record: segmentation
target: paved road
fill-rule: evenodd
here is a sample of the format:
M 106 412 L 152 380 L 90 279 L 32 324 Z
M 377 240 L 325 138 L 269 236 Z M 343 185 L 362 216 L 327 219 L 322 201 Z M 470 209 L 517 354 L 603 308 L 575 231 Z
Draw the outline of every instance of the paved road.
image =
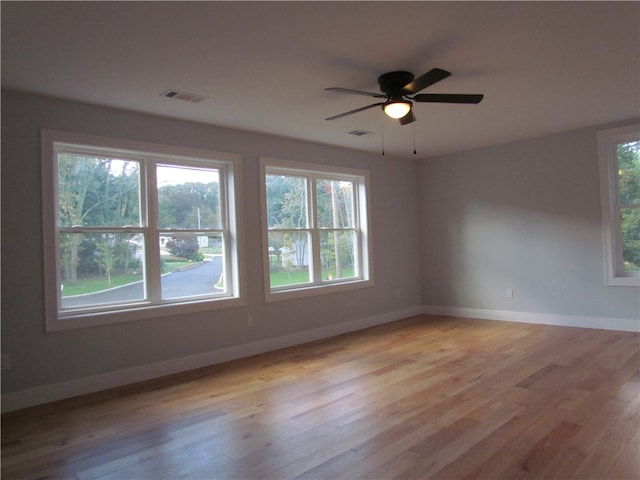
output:
M 211 259 L 201 262 L 195 266 L 182 271 L 178 271 L 162 276 L 161 282 L 162 286 L 162 296 L 166 299 L 195 295 L 208 294 L 222 291 L 214 286 L 219 280 L 222 273 L 222 256 L 216 256 Z M 128 300 L 137 300 L 143 298 L 143 286 L 142 281 L 91 294 L 63 297 L 62 304 L 66 308 L 79 306 L 103 304 Z

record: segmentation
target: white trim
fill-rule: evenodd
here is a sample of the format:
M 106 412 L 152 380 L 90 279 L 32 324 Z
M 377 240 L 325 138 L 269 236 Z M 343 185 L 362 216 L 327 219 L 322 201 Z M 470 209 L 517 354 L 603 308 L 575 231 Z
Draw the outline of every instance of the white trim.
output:
M 42 193 L 45 317 L 45 330 L 49 332 L 195 312 L 227 308 L 246 305 L 245 283 L 244 242 L 241 196 L 241 156 L 237 154 L 135 141 L 46 129 L 41 129 Z M 151 290 L 157 296 L 136 303 L 63 311 L 59 308 L 60 283 L 58 266 L 56 216 L 57 195 L 55 186 L 57 150 L 66 147 L 79 151 L 102 155 L 111 153 L 125 156 L 148 166 L 161 164 L 189 166 L 199 168 L 214 168 L 220 170 L 221 207 L 227 241 L 224 260 L 230 288 L 226 296 L 199 298 L 193 297 L 185 301 L 176 300 L 164 301 L 159 300 L 160 280 L 159 264 L 145 261 L 145 268 L 149 269 L 147 277 L 157 282 Z M 144 195 L 155 185 L 153 168 L 146 168 L 141 175 L 141 195 L 147 199 L 141 201 L 142 215 L 153 218 L 157 215 L 157 206 L 153 195 Z M 148 233 L 159 231 L 158 225 L 149 220 L 134 229 L 145 233 L 146 243 L 145 250 L 147 258 L 159 258 L 156 244 Z M 122 226 L 119 231 L 127 231 Z
M 368 177 L 369 173 L 367 170 L 332 165 L 290 160 L 264 156 L 260 156 L 259 159 L 261 164 L 266 167 L 273 170 L 281 169 L 283 174 L 291 174 L 291 170 L 295 170 L 311 174 L 323 174 L 340 180 L 342 176 L 355 177 L 365 176 Z
M 260 194 L 263 260 L 263 285 L 265 302 L 270 302 L 294 299 L 374 286 L 372 249 L 371 220 L 371 203 L 370 176 L 369 171 L 357 169 L 294 161 L 262 156 L 259 156 L 260 169 Z M 270 260 L 268 252 L 268 242 L 269 232 L 267 219 L 266 176 L 268 172 L 296 175 L 322 176 L 322 178 L 349 179 L 355 183 L 357 187 L 353 193 L 359 233 L 358 238 L 358 260 L 361 273 L 360 278 L 352 279 L 346 279 L 329 283 L 320 282 L 317 277 L 313 283 L 301 285 L 293 285 L 272 290 L 270 284 Z M 312 224 L 306 229 L 301 229 L 300 232 L 308 231 L 313 236 L 317 230 L 317 226 Z M 315 262 L 319 264 L 319 252 L 315 251 Z M 315 187 L 312 182 L 310 195 L 315 198 L 313 191 Z M 315 213 L 309 212 L 310 218 L 316 218 Z M 317 238 L 311 244 L 318 245 Z M 315 208 L 315 200 L 310 203 Z
M 212 365 L 322 339 L 387 323 L 422 314 L 422 306 L 416 306 L 315 329 L 230 347 L 220 350 L 207 352 L 89 377 L 43 386 L 2 395 L 2 413 L 117 387 Z
M 502 321 L 561 326 L 613 330 L 619 331 L 640 332 L 640 319 L 596 317 L 567 315 L 495 310 L 459 307 L 424 305 L 422 313 L 427 314 Z
M 602 220 L 605 264 L 605 280 L 607 286 L 640 286 L 640 275 L 636 274 L 626 274 L 622 262 L 622 243 L 620 229 L 618 205 L 617 162 L 617 146 L 623 143 L 639 141 L 640 137 L 640 125 L 636 124 L 597 132 Z
M 9 393 L 2 395 L 2 413 L 7 412 L 108 389 L 195 369 L 322 339 L 387 323 L 422 314 L 504 321 L 510 322 L 640 332 L 640 319 L 629 319 L 506 311 L 460 307 L 421 305 L 351 321 L 255 342 L 230 347 L 220 350 L 202 353 L 165 361 L 50 385 Z

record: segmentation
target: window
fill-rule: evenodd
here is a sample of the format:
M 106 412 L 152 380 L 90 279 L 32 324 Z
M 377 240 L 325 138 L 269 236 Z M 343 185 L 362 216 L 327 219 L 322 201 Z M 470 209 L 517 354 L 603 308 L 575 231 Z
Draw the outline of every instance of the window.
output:
M 320 294 L 373 284 L 369 260 L 370 240 L 368 233 L 367 204 L 368 174 L 363 171 L 298 163 L 280 160 L 261 158 L 262 186 L 265 274 L 266 299 L 270 300 Z
M 43 192 L 45 247 L 45 282 L 47 330 L 55 330 L 235 305 L 240 303 L 238 239 L 234 218 L 237 156 L 44 130 L 42 136 L 43 158 Z
M 640 124 L 598 132 L 598 141 L 600 165 L 602 209 L 605 252 L 605 261 L 607 284 L 614 286 L 640 286 Z

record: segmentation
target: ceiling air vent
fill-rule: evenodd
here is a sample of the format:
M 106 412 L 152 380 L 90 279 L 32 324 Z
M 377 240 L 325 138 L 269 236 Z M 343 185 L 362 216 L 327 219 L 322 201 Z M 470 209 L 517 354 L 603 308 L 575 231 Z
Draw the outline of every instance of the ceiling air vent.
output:
M 193 103 L 199 103 L 207 98 L 207 97 L 200 95 L 184 92 L 176 90 L 167 90 L 160 95 L 167 98 L 181 100 Z
M 349 135 L 360 136 L 365 136 L 373 134 L 371 133 L 373 132 L 362 130 L 356 130 L 348 132 Z

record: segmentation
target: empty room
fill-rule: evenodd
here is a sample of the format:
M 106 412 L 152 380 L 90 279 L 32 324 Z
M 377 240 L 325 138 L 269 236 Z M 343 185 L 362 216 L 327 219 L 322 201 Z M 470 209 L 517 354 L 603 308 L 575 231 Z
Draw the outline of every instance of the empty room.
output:
M 2 114 L 1 336 L 2 478 L 7 479 L 482 479 L 640 479 L 640 2 L 35 2 L 1 2 Z

